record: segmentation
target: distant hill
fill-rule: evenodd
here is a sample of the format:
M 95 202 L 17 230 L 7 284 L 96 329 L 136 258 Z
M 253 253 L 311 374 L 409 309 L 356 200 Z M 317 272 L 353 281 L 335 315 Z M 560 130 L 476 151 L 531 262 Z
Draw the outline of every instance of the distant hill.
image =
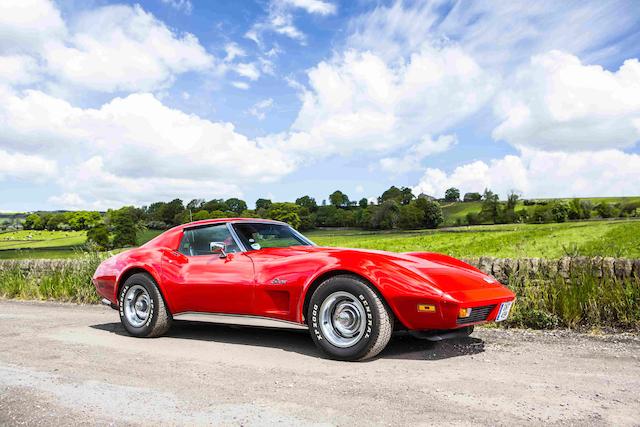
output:
M 481 211 L 482 201 L 477 202 L 442 202 L 441 205 L 445 219 L 444 226 L 455 226 L 458 219 L 464 219 L 468 213 Z M 595 205 L 602 202 L 612 203 L 610 204 L 633 202 L 640 202 L 640 196 L 634 196 L 630 197 L 588 197 L 578 198 L 581 200 L 590 201 Z M 535 206 L 524 206 L 524 200 L 539 202 L 550 201 L 548 202 L 559 201 L 568 202 L 575 198 L 533 198 L 520 200 L 516 206 L 516 210 L 524 208 L 531 209 Z

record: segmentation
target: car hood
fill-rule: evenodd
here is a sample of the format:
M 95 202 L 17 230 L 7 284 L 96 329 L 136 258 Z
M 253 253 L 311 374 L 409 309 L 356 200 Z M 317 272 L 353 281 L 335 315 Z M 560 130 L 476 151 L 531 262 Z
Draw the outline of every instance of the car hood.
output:
M 472 266 L 454 258 L 442 254 L 423 252 L 399 253 L 376 250 L 328 247 L 314 246 L 299 246 L 284 248 L 272 248 L 268 250 L 272 256 L 291 256 L 315 253 L 324 253 L 336 256 L 358 256 L 366 260 L 378 263 L 389 262 L 408 270 L 424 278 L 426 282 L 445 293 L 456 292 L 454 293 L 502 287 L 500 283 L 491 276 L 484 273 Z

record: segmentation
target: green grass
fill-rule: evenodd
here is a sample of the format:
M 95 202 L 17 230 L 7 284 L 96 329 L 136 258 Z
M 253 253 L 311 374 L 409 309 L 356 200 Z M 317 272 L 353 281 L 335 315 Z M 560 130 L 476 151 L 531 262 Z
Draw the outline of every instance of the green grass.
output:
M 165 230 L 155 230 L 147 229 L 137 234 L 137 245 L 141 245 L 149 241 L 157 236 L 163 232 Z
M 83 231 L 48 231 L 26 230 L 17 231 L 0 233 L 0 250 L 10 249 L 41 248 L 66 247 L 80 246 L 86 241 L 86 233 Z
M 507 285 L 518 295 L 510 319 L 502 325 L 540 329 L 563 327 L 580 329 L 611 328 L 636 331 L 640 329 L 640 277 L 619 278 L 599 275 L 588 266 L 581 270 L 573 270 L 569 278 L 547 272 L 532 276 L 526 271 L 519 271 L 508 277 Z M 36 265 L 27 271 L 16 262 L 0 267 L 0 298 L 51 300 L 84 303 L 98 303 L 99 298 L 91 282 L 92 275 L 99 263 L 107 254 L 86 253 L 79 254 L 79 258 L 62 263 Z
M 448 203 L 446 202 L 441 205 L 445 221 L 444 226 L 450 226 L 455 225 L 457 219 L 466 219 L 466 215 L 469 213 L 476 213 L 480 211 L 482 206 L 482 202 L 452 202 Z
M 78 254 L 78 258 L 63 264 L 56 264 L 45 269 L 23 270 L 18 263 L 13 263 L 0 269 L 0 297 L 7 298 L 25 299 L 48 300 L 83 303 L 98 303 L 100 299 L 91 281 L 92 276 L 99 264 L 107 255 L 94 253 Z
M 410 232 L 370 233 L 342 230 L 338 232 L 313 232 L 306 234 L 318 245 L 329 246 L 375 249 L 399 252 L 418 251 L 426 251 L 439 252 L 458 257 L 475 257 L 486 256 L 520 258 L 524 257 L 557 258 L 567 255 L 640 257 L 640 221 L 594 221 L 554 224 L 518 224 L 464 227 L 454 229 Z
M 588 267 L 581 270 L 573 271 L 570 277 L 552 276 L 544 276 L 540 274 L 535 277 L 528 276 L 526 272 L 513 275 L 508 279 L 508 285 L 517 295 L 516 304 L 506 325 L 539 329 L 549 329 L 560 327 L 584 329 L 601 328 L 610 328 L 632 330 L 640 330 L 640 277 L 619 278 L 606 276 L 601 277 Z
M 465 220 L 468 213 L 479 213 L 482 206 L 482 201 L 477 202 L 443 202 L 441 206 L 445 219 L 444 226 L 455 226 L 458 219 Z M 590 201 L 595 205 L 602 202 L 605 202 L 613 204 L 617 203 L 640 202 L 640 197 L 587 197 L 579 200 Z M 525 206 L 522 199 L 517 204 L 515 210 L 525 208 L 531 213 L 535 209 L 535 205 L 529 206 Z M 544 200 L 549 201 L 563 201 L 568 203 L 573 198 L 546 199 L 542 198 L 540 199 L 530 199 L 540 201 Z
M 640 258 L 640 220 L 611 220 L 544 224 L 515 224 L 462 227 L 433 230 L 375 232 L 353 229 L 320 230 L 304 233 L 316 243 L 325 246 L 377 249 L 400 252 L 415 251 L 429 251 L 445 253 L 457 257 L 475 257 L 486 256 L 520 258 L 525 257 L 557 258 L 567 255 L 606 256 Z M 85 236 L 83 232 L 46 232 L 21 231 L 0 234 L 0 259 L 51 258 L 73 258 L 78 256 L 78 247 L 84 243 Z M 157 230 L 146 230 L 138 235 L 138 244 L 143 244 L 162 232 Z M 31 241 L 25 237 L 32 234 Z

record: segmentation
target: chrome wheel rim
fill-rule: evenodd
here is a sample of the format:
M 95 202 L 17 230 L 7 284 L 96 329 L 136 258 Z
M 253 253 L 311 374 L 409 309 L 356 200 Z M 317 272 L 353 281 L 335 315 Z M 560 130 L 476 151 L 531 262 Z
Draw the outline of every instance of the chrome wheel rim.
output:
M 320 328 L 324 336 L 332 345 L 342 348 L 350 347 L 359 342 L 363 335 L 366 327 L 366 314 L 365 309 L 361 301 L 353 295 L 347 292 L 341 291 L 330 294 L 323 302 L 319 312 Z
M 124 298 L 124 314 L 128 322 L 134 327 L 142 327 L 151 315 L 151 300 L 148 292 L 142 285 L 135 285 L 130 288 L 127 291 Z

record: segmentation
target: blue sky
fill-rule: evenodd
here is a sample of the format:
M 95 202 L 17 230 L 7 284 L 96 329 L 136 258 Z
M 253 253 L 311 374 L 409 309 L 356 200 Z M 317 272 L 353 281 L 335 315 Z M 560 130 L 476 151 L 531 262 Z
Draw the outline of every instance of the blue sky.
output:
M 432 2 L 296 0 L 229 1 L 161 0 L 138 2 L 24 0 L 0 5 L 0 210 L 93 209 L 146 204 L 156 200 L 241 197 L 251 203 L 261 196 L 284 202 L 308 193 L 320 201 L 339 188 L 355 199 L 375 197 L 391 185 L 409 186 L 415 191 L 439 196 L 452 185 L 466 192 L 491 188 L 503 195 L 514 189 L 525 197 L 639 195 L 640 185 L 640 9 L 635 2 L 470 2 L 436 1 Z

